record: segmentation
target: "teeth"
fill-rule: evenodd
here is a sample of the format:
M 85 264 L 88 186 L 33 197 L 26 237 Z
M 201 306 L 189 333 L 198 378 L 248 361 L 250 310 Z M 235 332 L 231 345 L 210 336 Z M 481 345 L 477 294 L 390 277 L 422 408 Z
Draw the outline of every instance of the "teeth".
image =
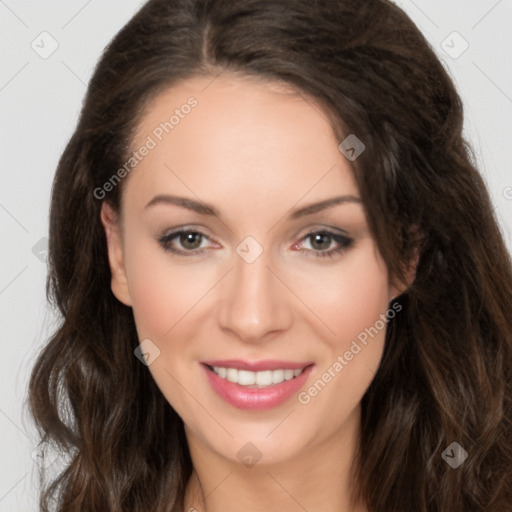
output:
M 298 369 L 294 370 L 290 369 L 280 369 L 255 372 L 246 370 L 238 370 L 234 368 L 217 367 L 213 367 L 213 371 L 222 378 L 234 383 L 244 386 L 251 387 L 266 387 L 281 383 L 286 380 L 289 380 L 301 374 L 304 369 Z
M 234 374 L 232 378 L 232 379 L 229 380 L 232 382 L 237 382 L 241 385 L 254 385 L 255 383 L 255 375 L 253 372 L 240 370 L 236 370 L 234 371 L 238 373 L 237 378 Z M 232 380 L 233 378 L 236 380 Z

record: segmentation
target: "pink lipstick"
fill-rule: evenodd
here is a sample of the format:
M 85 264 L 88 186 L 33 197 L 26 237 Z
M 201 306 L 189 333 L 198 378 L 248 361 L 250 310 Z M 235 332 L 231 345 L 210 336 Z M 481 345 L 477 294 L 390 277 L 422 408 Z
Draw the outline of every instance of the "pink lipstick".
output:
M 212 360 L 200 362 L 209 383 L 214 391 L 229 404 L 240 409 L 263 410 L 276 407 L 284 403 L 304 385 L 314 365 L 312 362 L 296 362 L 273 360 L 265 360 L 253 362 L 238 360 Z

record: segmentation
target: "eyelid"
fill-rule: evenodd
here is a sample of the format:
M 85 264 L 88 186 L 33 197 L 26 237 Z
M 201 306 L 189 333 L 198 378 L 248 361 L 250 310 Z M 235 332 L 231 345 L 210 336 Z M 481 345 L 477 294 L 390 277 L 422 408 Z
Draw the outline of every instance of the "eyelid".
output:
M 312 227 L 308 227 L 307 229 L 299 231 L 295 238 L 299 238 L 301 239 L 309 235 L 318 233 L 323 232 L 347 237 L 351 237 L 348 231 L 338 227 L 331 226 L 325 225 L 317 224 Z
M 345 230 L 340 228 L 324 227 L 320 227 L 314 228 L 310 228 L 293 243 L 292 247 L 303 244 L 305 240 L 317 234 L 324 234 L 331 237 L 338 245 L 338 248 L 320 251 L 316 251 L 312 249 L 298 249 L 297 252 L 310 255 L 314 257 L 327 257 L 342 253 L 349 249 L 353 245 L 354 241 Z M 171 243 L 183 233 L 197 233 L 201 238 L 209 241 L 215 243 L 210 237 L 200 229 L 190 225 L 186 225 L 174 229 L 156 237 L 157 242 L 164 250 L 180 256 L 194 256 L 201 255 L 209 249 L 208 247 L 199 248 L 191 250 L 172 248 Z
M 354 244 L 355 240 L 351 237 L 343 230 L 339 230 L 340 232 L 333 228 L 321 228 L 317 229 L 309 230 L 306 234 L 300 237 L 298 241 L 294 243 L 293 247 L 300 245 L 306 240 L 316 234 L 324 234 L 329 236 L 337 245 L 337 247 L 322 251 L 317 251 L 310 249 L 298 249 L 297 252 L 316 258 L 320 258 L 333 257 L 342 254 L 351 248 Z
M 165 232 L 161 235 L 157 235 L 156 238 L 157 243 L 165 250 L 179 256 L 191 256 L 203 254 L 208 248 L 201 248 L 193 250 L 176 249 L 171 246 L 171 242 L 184 233 L 198 233 L 202 238 L 213 242 L 209 236 L 202 230 L 205 228 L 199 228 L 189 225 L 184 225 Z

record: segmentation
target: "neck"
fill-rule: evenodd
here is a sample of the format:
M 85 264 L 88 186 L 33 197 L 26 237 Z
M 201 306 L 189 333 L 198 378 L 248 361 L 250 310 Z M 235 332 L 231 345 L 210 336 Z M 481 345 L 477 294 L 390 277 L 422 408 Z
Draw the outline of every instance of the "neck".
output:
M 342 426 L 329 437 L 319 441 L 314 440 L 292 459 L 271 464 L 256 464 L 249 467 L 215 453 L 206 446 L 188 428 L 186 430 L 194 471 L 188 483 L 184 498 L 184 512 L 212 512 L 220 510 L 224 512 L 238 512 L 242 510 L 249 512 L 287 510 L 306 510 L 310 512 L 367 512 L 363 504 L 353 502 L 352 466 L 359 437 L 360 417 L 359 406 Z

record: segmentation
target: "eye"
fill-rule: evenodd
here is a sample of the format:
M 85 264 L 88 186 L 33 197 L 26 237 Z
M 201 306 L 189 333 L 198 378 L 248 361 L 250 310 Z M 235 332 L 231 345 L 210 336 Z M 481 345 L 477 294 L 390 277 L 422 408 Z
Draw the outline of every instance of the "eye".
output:
M 207 246 L 202 246 L 202 244 L 205 240 L 209 240 L 207 236 L 199 231 L 191 229 L 181 229 L 165 235 L 158 239 L 158 243 L 167 251 L 182 255 L 202 254 L 205 250 Z M 181 247 L 176 247 L 177 244 Z
M 314 256 L 312 257 L 331 257 L 342 253 L 348 249 L 353 245 L 354 240 L 343 235 L 324 230 L 309 233 L 293 246 L 294 249 L 299 249 L 301 253 Z M 304 245 L 309 245 L 309 248 L 301 249 L 300 248 L 304 241 L 309 242 Z
M 354 240 L 343 235 L 325 230 L 309 233 L 298 242 L 291 247 L 308 256 L 319 257 L 332 257 L 345 251 L 353 245 Z M 190 256 L 203 254 L 208 248 L 208 244 L 203 244 L 210 239 L 203 233 L 194 229 L 182 228 L 156 239 L 160 246 L 165 250 L 181 256 Z M 304 243 L 310 247 L 301 248 Z

